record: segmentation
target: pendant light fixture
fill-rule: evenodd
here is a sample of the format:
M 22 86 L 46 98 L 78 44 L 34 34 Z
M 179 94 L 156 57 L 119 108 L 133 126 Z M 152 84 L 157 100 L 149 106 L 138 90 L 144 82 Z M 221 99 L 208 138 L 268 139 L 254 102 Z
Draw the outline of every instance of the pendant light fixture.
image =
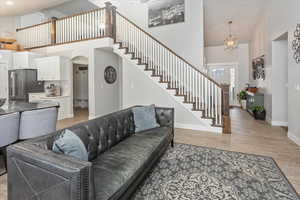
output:
M 232 29 L 231 27 L 233 22 L 231 21 L 228 22 L 229 30 L 229 35 L 224 41 L 225 50 L 232 50 L 238 47 L 238 41 L 237 37 L 233 36 L 232 33 Z

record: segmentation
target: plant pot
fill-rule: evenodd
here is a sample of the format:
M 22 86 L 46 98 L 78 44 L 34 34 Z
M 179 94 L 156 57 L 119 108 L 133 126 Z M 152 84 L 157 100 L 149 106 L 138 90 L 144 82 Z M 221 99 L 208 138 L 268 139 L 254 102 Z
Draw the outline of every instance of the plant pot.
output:
M 247 100 L 242 100 L 240 101 L 242 109 L 246 110 L 247 104 Z
M 254 113 L 253 111 L 254 117 L 256 120 L 265 120 L 266 116 L 266 112 L 265 111 L 261 112 L 259 112 L 255 111 Z

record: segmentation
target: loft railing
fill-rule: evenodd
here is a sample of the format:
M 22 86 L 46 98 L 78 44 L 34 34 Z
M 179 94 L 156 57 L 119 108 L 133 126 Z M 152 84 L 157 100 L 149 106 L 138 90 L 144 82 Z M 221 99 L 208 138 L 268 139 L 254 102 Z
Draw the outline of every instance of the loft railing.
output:
M 111 22 L 112 16 L 111 7 L 106 7 L 78 14 L 57 19 L 58 18 L 53 18 L 49 21 L 39 24 L 23 28 L 17 29 L 17 39 L 20 44 L 22 48 L 27 49 L 39 48 L 54 45 L 63 44 L 80 41 L 100 38 L 107 37 L 111 37 L 111 28 L 112 30 Z
M 185 103 L 192 103 L 195 111 L 203 111 L 203 118 L 212 119 L 214 126 L 223 126 L 223 133 L 230 133 L 229 94 L 229 85 L 221 85 L 199 70 L 199 69 L 177 54 L 165 45 L 121 14 L 117 12 L 115 8 L 110 3 L 106 3 L 106 7 L 91 11 L 59 19 L 53 19 L 44 23 L 28 27 L 17 29 L 17 38 L 22 47 L 26 49 L 38 48 L 48 46 L 69 43 L 79 41 L 106 37 L 110 37 L 114 39 L 115 43 L 119 43 L 123 47 L 127 48 L 129 53 L 133 53 L 140 63 L 147 65 L 148 70 L 152 70 L 155 74 L 154 75 L 161 77 L 161 81 L 169 84 L 169 89 L 177 89 L 177 96 L 185 96 Z

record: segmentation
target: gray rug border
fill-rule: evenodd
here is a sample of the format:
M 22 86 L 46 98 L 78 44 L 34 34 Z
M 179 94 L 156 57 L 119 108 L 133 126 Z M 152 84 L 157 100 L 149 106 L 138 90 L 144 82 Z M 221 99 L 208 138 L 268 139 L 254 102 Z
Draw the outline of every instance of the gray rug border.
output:
M 246 153 L 237 151 L 225 150 L 212 147 L 208 147 L 196 145 L 183 143 L 174 143 L 174 147 L 177 144 L 187 145 L 191 145 L 191 146 L 204 148 L 209 149 L 222 151 L 234 153 L 239 153 L 245 155 L 259 156 L 264 158 L 268 158 L 268 159 L 272 160 L 275 165 L 279 170 L 279 171 L 284 178 L 286 183 L 288 184 L 290 188 L 299 199 L 300 199 L 300 194 L 298 194 L 294 187 L 283 172 L 282 170 L 277 163 L 274 158 L 273 158 L 269 156 L 257 155 L 258 154 Z

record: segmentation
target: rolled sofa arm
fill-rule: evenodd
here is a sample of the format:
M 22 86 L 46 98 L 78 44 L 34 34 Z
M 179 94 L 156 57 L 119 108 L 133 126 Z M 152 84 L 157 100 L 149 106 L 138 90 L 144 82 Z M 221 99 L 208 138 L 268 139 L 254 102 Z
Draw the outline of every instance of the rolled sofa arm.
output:
M 8 147 L 7 151 L 8 173 L 8 200 L 32 199 L 55 200 L 65 199 L 72 200 L 86 200 L 94 198 L 93 194 L 92 173 L 92 164 L 88 162 L 80 161 L 64 155 L 57 154 L 53 152 L 25 142 L 26 143 L 21 143 Z

